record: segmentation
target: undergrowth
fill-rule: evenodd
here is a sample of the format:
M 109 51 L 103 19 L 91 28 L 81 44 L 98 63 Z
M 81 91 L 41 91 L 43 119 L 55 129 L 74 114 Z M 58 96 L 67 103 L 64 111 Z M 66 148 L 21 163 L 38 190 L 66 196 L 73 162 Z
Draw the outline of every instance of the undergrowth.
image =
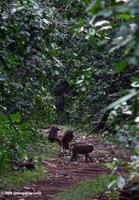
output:
M 0 181 L 0 190 L 11 189 L 13 189 L 23 185 L 26 183 L 28 183 L 32 181 L 38 181 L 46 178 L 48 174 L 44 167 L 43 166 L 39 166 L 33 171 L 29 171 L 25 170 L 10 172 L 6 174 L 6 173 L 2 175 L 1 174 Z

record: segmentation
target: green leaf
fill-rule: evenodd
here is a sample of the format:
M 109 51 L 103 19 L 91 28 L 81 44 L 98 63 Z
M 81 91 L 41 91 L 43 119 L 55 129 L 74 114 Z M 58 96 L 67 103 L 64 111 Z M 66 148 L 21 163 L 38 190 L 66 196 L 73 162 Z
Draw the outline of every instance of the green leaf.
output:
M 118 13 L 117 16 L 119 19 L 127 20 L 127 21 L 132 19 L 134 17 L 126 13 Z
M 139 155 L 139 148 L 134 148 L 134 153 L 138 155 Z
M 108 190 L 109 189 L 115 185 L 116 185 L 116 180 L 112 181 L 108 186 Z
M 134 88 L 139 88 L 139 81 L 135 81 L 131 83 L 131 86 Z
M 119 73 L 124 71 L 127 67 L 127 62 L 125 61 L 120 61 L 120 62 L 113 64 L 116 66 L 114 68 L 115 72 Z
M 12 114 L 10 117 L 12 121 L 13 122 L 17 122 L 18 124 L 21 120 L 21 118 L 20 113 L 14 113 L 16 114 Z
M 128 100 L 137 95 L 137 91 L 135 90 L 130 90 L 130 93 L 120 98 L 116 101 L 108 106 L 106 109 L 107 110 L 113 109 L 114 108 L 118 105 Z
M 0 123 L 3 124 L 10 122 L 9 121 L 8 117 L 5 115 L 1 115 L 0 118 Z
M 97 14 L 97 11 L 98 13 L 101 9 L 101 0 L 96 0 L 94 4 L 94 2 L 91 4 L 90 5 L 87 9 L 87 11 L 89 11 L 92 15 Z

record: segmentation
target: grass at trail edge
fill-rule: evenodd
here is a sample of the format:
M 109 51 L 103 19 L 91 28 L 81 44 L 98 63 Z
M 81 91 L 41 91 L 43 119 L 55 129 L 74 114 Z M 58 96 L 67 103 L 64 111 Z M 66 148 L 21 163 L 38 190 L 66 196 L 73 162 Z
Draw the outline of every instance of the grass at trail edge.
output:
M 102 175 L 102 176 L 84 181 L 81 182 L 70 188 L 66 189 L 62 192 L 61 192 L 55 196 L 53 200 L 86 200 L 91 198 L 92 197 L 97 197 L 95 196 L 102 194 L 100 193 L 105 193 L 108 189 L 107 187 L 109 184 L 111 182 L 116 179 L 114 178 L 116 177 L 107 175 Z M 111 192 L 111 195 L 114 195 L 114 192 Z

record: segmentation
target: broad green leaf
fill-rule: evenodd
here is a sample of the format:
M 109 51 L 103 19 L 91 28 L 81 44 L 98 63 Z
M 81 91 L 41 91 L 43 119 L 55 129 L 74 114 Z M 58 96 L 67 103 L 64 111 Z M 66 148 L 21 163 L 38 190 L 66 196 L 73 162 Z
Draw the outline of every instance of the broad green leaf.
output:
M 131 83 L 131 86 L 134 88 L 139 88 L 139 82 L 137 81 L 133 81 L 135 82 Z
M 120 98 L 116 101 L 108 106 L 106 109 L 107 110 L 113 109 L 114 108 L 118 105 L 126 101 L 127 101 L 133 97 L 137 95 L 137 91 L 135 90 L 130 90 L 130 93 Z
M 117 17 L 124 20 L 128 20 L 127 21 L 132 19 L 134 17 L 126 13 L 119 13 L 118 12 Z
M 120 62 L 113 64 L 116 66 L 114 68 L 115 72 L 119 73 L 124 71 L 127 67 L 127 62 L 125 61 L 120 61 Z

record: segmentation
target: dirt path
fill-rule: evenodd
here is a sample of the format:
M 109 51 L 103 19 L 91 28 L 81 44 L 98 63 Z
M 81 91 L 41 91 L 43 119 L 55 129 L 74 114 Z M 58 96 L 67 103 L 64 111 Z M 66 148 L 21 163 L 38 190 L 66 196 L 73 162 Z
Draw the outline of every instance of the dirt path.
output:
M 49 172 L 49 176 L 47 180 L 45 180 L 34 183 L 27 184 L 23 187 L 19 189 L 12 191 L 15 192 L 21 192 L 22 194 L 22 195 L 11 195 L 3 196 L 0 200 L 46 200 L 53 199 L 54 196 L 59 192 L 63 190 L 68 187 L 75 185 L 78 182 L 98 176 L 98 175 L 107 174 L 109 171 L 106 166 L 105 163 L 112 160 L 112 158 L 117 158 L 121 159 L 128 160 L 130 156 L 126 150 L 118 149 L 114 146 L 101 143 L 102 144 L 95 144 L 95 150 L 92 155 L 94 159 L 94 163 L 85 163 L 85 161 L 83 157 L 79 158 L 77 162 L 70 163 L 69 161 L 69 157 L 62 157 L 54 159 L 54 160 L 50 162 L 52 163 L 44 162 L 44 164 Z M 29 194 L 27 195 L 23 195 L 23 193 L 24 192 Z M 35 195 L 30 195 L 29 192 L 31 192 Z

